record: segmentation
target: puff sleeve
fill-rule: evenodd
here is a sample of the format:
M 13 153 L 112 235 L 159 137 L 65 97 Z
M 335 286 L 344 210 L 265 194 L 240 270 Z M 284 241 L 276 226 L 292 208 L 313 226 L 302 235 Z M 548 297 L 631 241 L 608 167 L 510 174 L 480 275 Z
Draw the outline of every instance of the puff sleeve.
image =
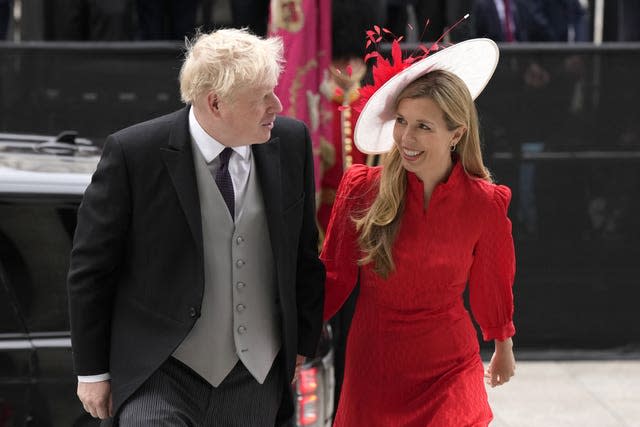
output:
M 358 272 L 358 264 L 361 254 L 357 241 L 358 236 L 352 217 L 362 209 L 367 181 L 369 167 L 359 164 L 355 164 L 346 171 L 339 185 L 331 214 L 320 257 L 325 266 L 326 272 L 324 309 L 324 319 L 328 320 L 339 310 L 353 290 L 356 284 Z
M 474 251 L 474 258 L 469 277 L 469 294 L 471 309 L 476 320 L 480 326 L 484 340 L 503 340 L 515 335 L 515 328 L 512 320 L 514 311 L 512 287 L 515 274 L 515 255 L 512 234 L 511 222 L 507 216 L 507 210 L 511 197 L 511 192 L 508 187 L 500 185 L 494 186 L 493 198 L 486 207 L 484 225 Z

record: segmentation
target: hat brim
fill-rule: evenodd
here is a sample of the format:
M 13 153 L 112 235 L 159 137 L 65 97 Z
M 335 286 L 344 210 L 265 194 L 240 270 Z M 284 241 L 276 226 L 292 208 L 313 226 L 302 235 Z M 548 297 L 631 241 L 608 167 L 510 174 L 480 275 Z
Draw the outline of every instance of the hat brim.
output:
M 432 71 L 439 70 L 445 70 L 454 73 L 464 81 L 473 100 L 479 95 L 488 83 L 496 68 L 499 57 L 499 51 L 496 43 L 489 39 L 483 38 L 477 38 L 464 41 L 438 51 L 413 64 L 394 76 L 381 86 L 369 99 L 362 110 L 357 120 L 354 133 L 354 141 L 357 148 L 365 154 L 380 154 L 388 152 L 393 145 L 393 130 L 395 119 L 395 100 L 402 90 L 412 81 Z

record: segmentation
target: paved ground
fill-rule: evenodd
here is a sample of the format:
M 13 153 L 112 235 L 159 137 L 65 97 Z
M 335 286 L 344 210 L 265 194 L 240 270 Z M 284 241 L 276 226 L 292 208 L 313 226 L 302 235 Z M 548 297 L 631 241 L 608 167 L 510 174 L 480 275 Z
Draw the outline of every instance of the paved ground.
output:
M 517 363 L 516 375 L 508 384 L 493 389 L 487 386 L 490 403 L 494 412 L 494 421 L 490 427 L 640 427 L 640 358 L 634 357 L 629 360 L 596 360 L 566 361 L 549 359 L 545 360 L 521 361 Z

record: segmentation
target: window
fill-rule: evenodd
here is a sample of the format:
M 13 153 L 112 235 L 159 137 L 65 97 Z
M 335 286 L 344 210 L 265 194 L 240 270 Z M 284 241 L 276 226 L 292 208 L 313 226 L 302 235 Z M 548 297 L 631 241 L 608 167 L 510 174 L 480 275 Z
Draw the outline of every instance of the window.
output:
M 5 198 L 0 201 L 0 258 L 4 267 L 5 285 L 15 296 L 21 315 L 25 320 L 29 332 L 49 332 L 69 330 L 66 283 L 69 256 L 79 200 L 40 198 L 29 199 L 21 198 L 9 199 Z

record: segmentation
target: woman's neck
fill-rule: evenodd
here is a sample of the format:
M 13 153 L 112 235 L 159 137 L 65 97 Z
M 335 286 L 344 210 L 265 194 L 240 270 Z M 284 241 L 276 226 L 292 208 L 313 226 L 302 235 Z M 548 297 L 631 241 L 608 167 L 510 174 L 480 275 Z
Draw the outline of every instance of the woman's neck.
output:
M 439 184 L 446 181 L 450 175 L 454 164 L 452 160 L 451 160 L 441 168 L 437 170 L 431 170 L 421 173 L 416 173 L 416 174 L 423 184 L 425 205 L 427 203 L 435 187 Z

